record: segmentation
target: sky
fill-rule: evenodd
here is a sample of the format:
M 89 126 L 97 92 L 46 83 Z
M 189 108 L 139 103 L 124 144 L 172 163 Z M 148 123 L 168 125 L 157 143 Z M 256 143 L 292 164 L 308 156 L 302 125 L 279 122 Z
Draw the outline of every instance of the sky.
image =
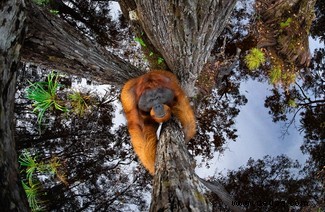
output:
M 250 157 L 254 159 L 261 159 L 266 155 L 274 156 L 285 154 L 291 158 L 297 160 L 302 163 L 307 159 L 307 156 L 303 155 L 300 150 L 303 140 L 303 135 L 300 135 L 297 130 L 292 127 L 289 128 L 289 135 L 281 136 L 283 135 L 284 123 L 276 123 L 272 122 L 272 118 L 268 113 L 268 109 L 264 107 L 264 101 L 266 96 L 270 94 L 271 86 L 263 83 L 262 83 L 251 80 L 241 84 L 241 92 L 245 95 L 249 102 L 239 110 L 241 110 L 237 118 L 235 127 L 238 129 L 238 137 L 236 142 L 230 141 L 228 142 L 227 149 L 222 155 L 215 153 L 209 168 L 204 167 L 196 169 L 196 173 L 201 177 L 207 177 L 212 176 L 217 172 L 221 172 L 226 175 L 227 170 L 233 170 L 245 165 Z

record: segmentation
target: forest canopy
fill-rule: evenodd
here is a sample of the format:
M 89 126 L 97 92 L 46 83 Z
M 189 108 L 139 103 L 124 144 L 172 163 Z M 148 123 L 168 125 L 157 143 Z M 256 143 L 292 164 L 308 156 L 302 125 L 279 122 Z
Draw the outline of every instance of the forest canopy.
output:
M 45 0 L 21 1 L 16 0 L 0 3 L 1 32 L 5 32 L 8 22 L 4 21 L 10 17 L 17 27 L 0 35 L 1 52 L 13 52 L 1 55 L 1 129 L 0 186 L 4 188 L 0 203 L 2 208 L 10 208 L 9 202 L 16 207 L 12 210 L 31 211 L 145 211 L 153 208 L 155 196 L 150 194 L 156 187 L 157 179 L 150 176 L 142 166 L 134 153 L 120 105 L 120 88 L 127 80 L 141 75 L 152 69 L 166 69 L 175 73 L 189 97 L 197 119 L 197 135 L 186 144 L 182 144 L 180 152 L 189 152 L 191 160 L 196 160 L 190 170 L 194 170 L 195 165 L 209 169 L 214 160 L 226 152 L 229 143 L 239 141 L 240 135 L 236 121 L 242 109 L 249 102 L 241 85 L 255 80 L 268 85 L 270 90 L 263 103 L 272 121 L 283 126 L 283 137 L 293 130 L 302 137 L 301 150 L 307 157 L 307 161 L 301 161 L 283 154 L 275 156 L 266 155 L 262 158 L 251 158 L 237 170 L 215 171 L 215 175 L 205 180 L 216 184 L 221 183 L 233 199 L 232 205 L 248 211 L 320 211 L 325 208 L 324 195 L 325 163 L 325 122 L 325 55 L 324 42 L 325 2 L 321 0 L 231 1 L 180 1 L 176 3 L 172 1 L 149 1 Z M 196 198 L 208 199 L 210 211 L 232 211 L 221 197 L 211 192 Z M 320 44 L 311 52 L 309 44 L 312 38 Z M 10 152 L 9 156 L 2 152 Z

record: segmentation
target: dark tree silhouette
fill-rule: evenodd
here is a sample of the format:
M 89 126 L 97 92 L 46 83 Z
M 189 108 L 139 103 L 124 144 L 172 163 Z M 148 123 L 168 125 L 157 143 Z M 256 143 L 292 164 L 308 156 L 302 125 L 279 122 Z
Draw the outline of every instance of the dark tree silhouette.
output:
M 254 160 L 250 158 L 245 167 L 241 167 L 235 171 L 228 171 L 227 176 L 222 176 L 220 180 L 226 185 L 225 187 L 234 197 L 234 205 L 242 206 L 248 211 L 287 211 L 291 210 L 298 211 L 304 210 L 308 211 L 313 210 L 318 210 L 325 206 L 322 198 L 324 194 L 322 189 L 319 185 L 319 179 L 312 177 L 304 171 L 303 174 L 293 174 L 295 173 L 299 173 L 301 165 L 296 161 L 291 160 L 287 156 L 281 155 L 274 158 L 266 156 L 262 159 Z M 214 209 L 217 210 L 227 211 L 227 209 L 214 194 L 212 196 Z

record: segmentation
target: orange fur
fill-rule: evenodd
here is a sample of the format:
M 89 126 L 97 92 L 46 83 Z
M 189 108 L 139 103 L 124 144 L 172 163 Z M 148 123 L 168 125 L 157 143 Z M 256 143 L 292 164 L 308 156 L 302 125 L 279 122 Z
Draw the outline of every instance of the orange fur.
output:
M 188 100 L 185 94 L 181 88 L 176 76 L 170 72 L 159 70 L 154 70 L 137 78 L 129 80 L 124 86 L 121 93 L 121 100 L 128 124 L 128 128 L 134 150 L 142 163 L 149 172 L 154 176 L 154 169 L 156 153 L 156 147 L 157 141 L 156 132 L 159 125 L 158 123 L 166 121 L 170 118 L 171 113 L 179 119 L 184 129 L 185 136 L 185 140 L 188 141 L 195 135 L 196 129 L 195 116 Z M 174 94 L 174 102 L 168 105 L 164 104 L 164 109 L 167 115 L 162 118 L 155 117 L 153 110 L 151 110 L 149 115 L 141 111 L 138 107 L 138 102 L 143 92 L 149 89 L 152 89 L 162 87 L 171 89 Z

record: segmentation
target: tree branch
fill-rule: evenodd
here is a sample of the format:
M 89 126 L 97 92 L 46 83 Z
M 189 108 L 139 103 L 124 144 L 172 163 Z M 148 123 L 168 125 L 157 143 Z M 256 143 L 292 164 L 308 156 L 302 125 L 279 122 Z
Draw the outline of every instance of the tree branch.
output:
M 223 185 L 222 186 L 219 182 L 215 182 L 211 183 L 199 177 L 198 178 L 203 184 L 220 198 L 224 204 L 226 204 L 231 210 L 235 212 L 239 212 L 244 211 L 244 210 L 240 208 L 233 204 L 233 199 L 225 189 Z
M 28 31 L 22 51 L 22 60 L 25 62 L 30 62 L 50 68 L 58 69 L 77 76 L 86 77 L 102 83 L 108 83 L 117 85 L 121 84 L 127 80 L 138 76 L 144 73 L 144 72 L 109 52 L 104 48 L 82 35 L 73 27 L 68 24 L 58 17 L 39 7 L 31 3 L 28 7 Z

